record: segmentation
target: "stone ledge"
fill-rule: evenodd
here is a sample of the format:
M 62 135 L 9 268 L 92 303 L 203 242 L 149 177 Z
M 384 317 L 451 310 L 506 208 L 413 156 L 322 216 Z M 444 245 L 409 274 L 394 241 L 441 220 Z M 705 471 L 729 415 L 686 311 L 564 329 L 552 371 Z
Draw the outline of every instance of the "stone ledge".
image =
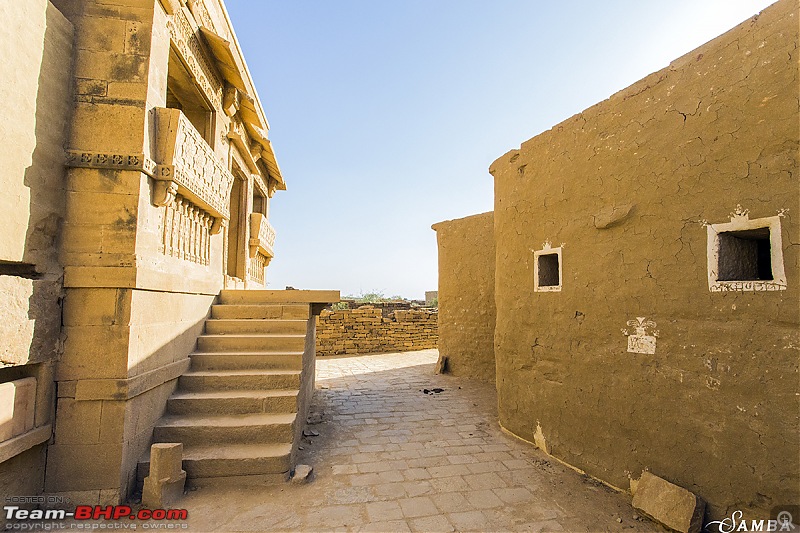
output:
M 0 463 L 12 458 L 37 445 L 49 440 L 52 434 L 52 425 L 48 424 L 31 430 L 16 437 L 0 443 Z
M 162 384 L 175 379 L 188 370 L 191 363 L 189 357 L 140 375 L 125 379 L 98 379 L 80 380 L 76 383 L 75 392 L 75 399 L 80 401 L 93 400 L 127 400 L 142 394 Z
M 303 303 L 323 303 L 328 304 L 340 301 L 340 291 L 336 290 L 302 290 L 297 289 L 293 290 L 221 290 L 220 295 L 223 300 L 226 296 L 230 296 L 246 292 L 249 300 L 259 303 L 278 303 L 282 304 Z
M 64 288 L 93 288 L 132 289 L 187 294 L 218 295 L 220 282 L 211 276 L 207 277 L 210 267 L 174 258 L 173 271 L 161 271 L 143 266 L 112 267 L 108 266 L 65 266 Z M 185 268 L 191 268 L 201 275 L 187 277 L 184 269 L 179 272 L 178 268 Z

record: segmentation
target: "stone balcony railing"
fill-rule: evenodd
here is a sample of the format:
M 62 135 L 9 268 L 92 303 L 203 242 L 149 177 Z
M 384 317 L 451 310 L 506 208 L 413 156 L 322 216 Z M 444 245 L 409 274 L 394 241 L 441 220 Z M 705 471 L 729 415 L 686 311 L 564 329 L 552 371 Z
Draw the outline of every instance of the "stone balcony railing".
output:
M 261 213 L 251 213 L 250 218 L 250 238 L 249 242 L 250 256 L 253 257 L 259 252 L 269 258 L 274 256 L 273 248 L 275 240 L 276 232 L 269 222 L 266 216 Z
M 174 199 L 175 195 L 179 194 L 210 214 L 217 219 L 216 229 L 223 218 L 229 218 L 229 196 L 234 177 L 202 136 L 180 110 L 168 108 L 156 108 L 156 145 L 153 153 L 157 165 L 154 174 L 157 184 L 155 199 L 156 205 L 164 205 Z

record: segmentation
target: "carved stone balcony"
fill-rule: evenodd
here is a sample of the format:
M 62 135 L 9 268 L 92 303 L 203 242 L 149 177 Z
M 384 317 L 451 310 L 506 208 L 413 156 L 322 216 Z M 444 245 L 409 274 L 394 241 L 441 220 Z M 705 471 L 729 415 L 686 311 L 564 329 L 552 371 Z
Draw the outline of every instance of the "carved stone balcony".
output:
M 276 234 L 274 229 L 268 221 L 266 216 L 261 213 L 251 213 L 250 218 L 250 234 L 249 247 L 250 257 L 255 257 L 259 252 L 268 258 L 272 258 L 274 255 L 273 248 Z
M 156 140 L 154 156 L 157 165 L 153 176 L 157 180 L 154 201 L 155 205 L 165 205 L 173 201 L 177 193 L 207 212 L 216 219 L 212 232 L 219 228 L 221 219 L 229 219 L 229 196 L 234 177 L 191 123 L 178 109 L 164 108 L 155 108 Z

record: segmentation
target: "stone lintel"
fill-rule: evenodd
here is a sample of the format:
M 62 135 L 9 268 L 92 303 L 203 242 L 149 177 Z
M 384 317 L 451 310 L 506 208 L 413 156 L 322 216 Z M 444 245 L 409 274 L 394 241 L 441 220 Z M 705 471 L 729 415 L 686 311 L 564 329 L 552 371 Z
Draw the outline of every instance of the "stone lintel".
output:
M 52 425 L 48 424 L 31 430 L 6 441 L 0 443 L 0 463 L 18 455 L 23 452 L 37 445 L 49 440 L 52 433 Z

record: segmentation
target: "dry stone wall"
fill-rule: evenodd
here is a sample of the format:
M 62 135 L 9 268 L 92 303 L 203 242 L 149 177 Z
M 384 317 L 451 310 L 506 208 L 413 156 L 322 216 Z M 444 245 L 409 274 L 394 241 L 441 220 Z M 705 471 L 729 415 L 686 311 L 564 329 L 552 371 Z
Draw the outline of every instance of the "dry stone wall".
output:
M 381 309 L 370 306 L 365 306 L 357 309 L 334 311 L 324 310 L 317 319 L 317 333 L 316 352 L 318 356 L 406 351 L 436 348 L 438 341 L 438 312 L 422 310 L 402 310 L 394 311 L 384 318 Z

